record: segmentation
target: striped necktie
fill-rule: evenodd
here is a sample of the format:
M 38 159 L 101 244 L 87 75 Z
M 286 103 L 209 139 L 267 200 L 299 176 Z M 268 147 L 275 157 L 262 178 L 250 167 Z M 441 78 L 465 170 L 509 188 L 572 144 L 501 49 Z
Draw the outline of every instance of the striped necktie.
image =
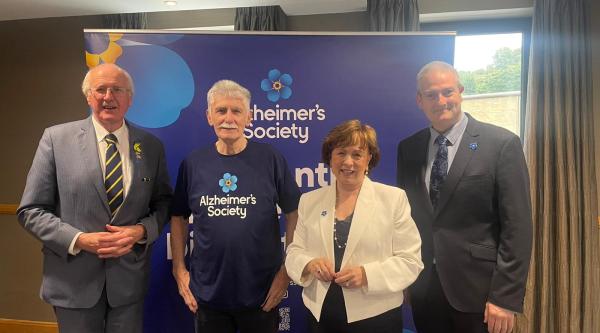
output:
M 439 147 L 433 163 L 431 172 L 430 177 L 430 182 L 429 193 L 431 202 L 434 209 L 436 208 L 440 196 L 440 192 L 446 178 L 448 170 L 448 150 L 447 145 L 449 142 L 445 136 L 440 134 L 435 140 L 435 142 Z
M 114 134 L 110 133 L 105 138 L 107 145 L 105 165 L 105 176 L 104 183 L 109 206 L 111 213 L 111 217 L 114 217 L 121 206 L 123 202 L 123 181 L 122 162 L 117 146 L 118 141 Z

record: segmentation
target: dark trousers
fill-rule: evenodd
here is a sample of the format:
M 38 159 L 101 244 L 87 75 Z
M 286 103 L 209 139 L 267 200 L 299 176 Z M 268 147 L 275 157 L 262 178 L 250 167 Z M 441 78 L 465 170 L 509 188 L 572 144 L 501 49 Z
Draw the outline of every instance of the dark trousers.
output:
M 342 290 L 339 285 L 332 283 L 329 288 L 322 307 L 321 316 L 319 322 L 308 310 L 308 324 L 309 332 L 314 333 L 397 333 L 402 331 L 403 324 L 401 307 L 396 308 L 376 316 L 350 323 L 347 322 L 347 318 Z
M 143 300 L 135 303 L 113 308 L 109 305 L 105 288 L 99 300 L 92 308 L 66 308 L 54 306 L 54 310 L 57 320 L 60 333 L 141 333 L 143 329 Z
M 414 322 L 417 329 L 418 333 L 437 333 L 441 332 L 456 333 L 487 333 L 487 325 L 483 323 L 484 317 L 484 313 L 469 313 L 461 312 L 453 308 L 448 301 L 444 293 L 434 264 L 434 266 L 428 286 L 427 293 L 423 299 L 411 296 L 411 302 Z
M 200 305 L 196 313 L 196 333 L 236 333 L 239 329 L 239 333 L 274 333 L 278 331 L 278 313 L 276 308 L 266 312 L 259 308 L 255 309 L 226 310 L 214 309 L 208 308 Z

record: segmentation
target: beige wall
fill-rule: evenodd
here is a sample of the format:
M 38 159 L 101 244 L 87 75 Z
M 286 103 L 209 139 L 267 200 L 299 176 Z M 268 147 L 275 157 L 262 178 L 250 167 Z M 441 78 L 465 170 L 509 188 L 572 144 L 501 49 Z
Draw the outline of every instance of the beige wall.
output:
M 99 17 L 80 17 L 0 22 L 0 40 L 2 44 L 0 55 L 0 94 L 2 118 L 0 125 L 0 139 L 5 150 L 0 177 L 0 204 L 16 204 L 20 199 L 29 167 L 43 129 L 54 124 L 85 117 L 87 113 L 87 106 L 80 92 L 80 82 L 86 68 L 83 56 L 83 27 L 100 28 Z M 0 236 L 0 318 L 23 319 L 46 321 L 54 321 L 52 309 L 39 299 L 38 293 L 41 276 L 41 256 L 39 243 L 19 226 L 14 215 L 0 215 L 0 223 L 3 227 Z
M 102 28 L 99 16 L 43 19 L 0 22 L 0 40 L 2 44 L 0 55 L 0 104 L 3 120 L 0 124 L 0 139 L 10 158 L 4 158 L 0 175 L 0 204 L 18 203 L 32 158 L 43 128 L 51 125 L 85 117 L 87 106 L 79 91 L 79 87 L 85 68 L 83 53 L 83 28 Z M 0 235 L 0 318 L 52 321 L 54 317 L 50 307 L 41 302 L 37 296 L 41 277 L 41 259 L 39 243 L 21 229 L 13 216 L 0 214 L 0 223 L 4 226 Z M 366 15 L 361 13 L 317 15 L 290 17 L 288 22 L 290 29 L 310 31 L 357 31 L 366 30 Z M 193 11 L 179 14 L 171 13 L 154 13 L 149 15 L 150 28 L 167 28 L 171 27 L 229 25 L 233 24 L 233 10 L 217 10 L 208 12 Z M 531 6 L 532 1 L 461 0 L 449 1 L 421 0 L 422 13 L 450 11 L 502 8 Z M 600 88 L 600 41 L 600 20 L 592 21 L 594 33 L 594 85 Z M 594 97 L 596 115 L 600 114 L 600 93 Z M 592 16 L 600 17 L 600 4 L 595 2 Z M 600 149 L 599 134 L 596 140 L 596 148 Z M 595 123 L 600 124 L 600 116 Z

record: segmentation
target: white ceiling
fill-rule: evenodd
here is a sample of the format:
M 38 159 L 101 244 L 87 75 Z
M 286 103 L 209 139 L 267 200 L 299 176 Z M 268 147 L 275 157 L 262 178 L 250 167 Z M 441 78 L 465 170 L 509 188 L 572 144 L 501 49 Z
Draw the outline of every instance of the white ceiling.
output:
M 0 0 L 0 21 L 23 19 L 54 17 L 122 13 L 168 11 L 222 8 L 249 7 L 253 6 L 280 5 L 287 15 L 300 15 L 362 11 L 366 10 L 366 0 L 281 0 L 277 1 L 267 0 L 234 0 L 230 1 L 216 0 L 177 0 L 177 6 L 166 6 L 162 0 L 97 0 L 93 1 L 87 0 Z

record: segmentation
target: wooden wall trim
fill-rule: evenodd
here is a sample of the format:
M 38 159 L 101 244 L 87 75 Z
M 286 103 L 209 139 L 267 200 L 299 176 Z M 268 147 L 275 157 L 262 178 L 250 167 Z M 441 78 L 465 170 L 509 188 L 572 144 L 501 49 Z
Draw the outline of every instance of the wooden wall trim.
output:
M 0 332 L 5 333 L 58 333 L 58 328 L 57 323 L 21 320 L 5 319 L 0 318 Z
M 16 215 L 16 211 L 18 207 L 18 205 L 16 204 L 0 204 L 0 215 Z

